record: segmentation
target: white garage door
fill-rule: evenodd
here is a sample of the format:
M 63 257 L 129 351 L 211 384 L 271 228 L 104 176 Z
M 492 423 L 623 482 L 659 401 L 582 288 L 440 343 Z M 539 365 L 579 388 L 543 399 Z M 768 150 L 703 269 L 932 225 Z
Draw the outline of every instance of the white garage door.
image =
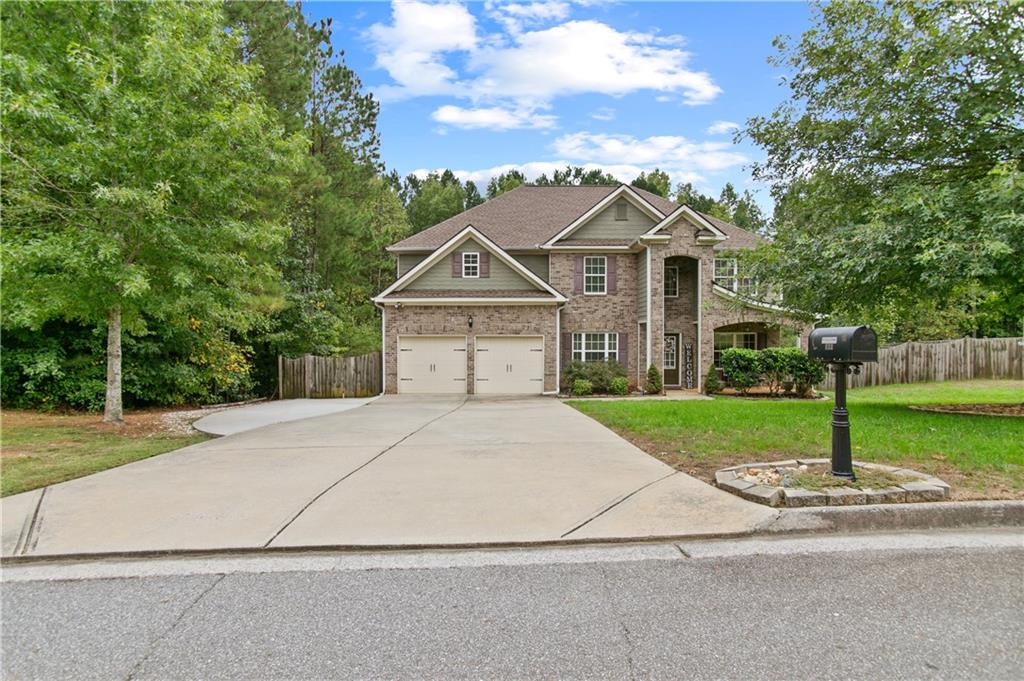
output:
M 475 368 L 475 386 L 477 394 L 539 394 L 543 392 L 544 364 L 544 342 L 542 336 L 497 336 L 483 337 L 477 336 L 476 341 Z
M 399 393 L 467 393 L 467 357 L 465 337 L 433 336 L 400 336 L 398 340 L 399 350 L 398 357 Z

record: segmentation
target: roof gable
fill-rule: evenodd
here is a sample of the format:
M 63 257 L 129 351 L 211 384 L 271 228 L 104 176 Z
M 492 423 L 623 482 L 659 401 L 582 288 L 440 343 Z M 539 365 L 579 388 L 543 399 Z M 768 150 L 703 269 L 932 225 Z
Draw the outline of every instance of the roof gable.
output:
M 391 294 L 402 291 L 418 279 L 430 272 L 436 267 L 443 267 L 447 265 L 449 255 L 467 243 L 471 243 L 492 255 L 492 267 L 499 263 L 524 281 L 524 288 L 539 291 L 551 299 L 562 301 L 566 300 L 560 293 L 523 265 L 509 255 L 496 244 L 472 225 L 467 225 L 429 256 L 406 273 L 373 300 L 379 303 Z
M 600 220 L 609 209 L 615 211 L 615 204 L 619 201 L 625 201 L 634 209 L 638 211 L 648 219 L 648 224 L 657 223 L 663 218 L 663 213 L 637 192 L 635 188 L 622 184 L 548 240 L 544 246 L 556 245 L 558 241 L 570 238 L 595 220 Z M 633 234 L 599 234 L 596 238 L 611 238 L 631 236 L 638 237 L 645 232 L 638 230 Z

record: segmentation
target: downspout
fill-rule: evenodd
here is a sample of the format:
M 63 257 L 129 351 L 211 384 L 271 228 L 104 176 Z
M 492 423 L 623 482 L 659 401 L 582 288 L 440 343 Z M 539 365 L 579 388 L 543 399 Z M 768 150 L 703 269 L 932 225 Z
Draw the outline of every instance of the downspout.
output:
M 646 246 L 646 337 L 645 341 L 646 345 L 645 352 L 646 365 L 642 369 L 641 377 L 646 376 L 647 367 L 653 364 L 652 355 L 652 293 L 651 289 L 652 263 L 651 251 L 650 246 Z
M 560 379 L 561 371 L 560 360 L 562 351 L 561 346 L 562 339 L 561 336 L 561 323 L 560 325 L 561 310 L 566 303 L 559 303 L 556 308 L 556 322 L 555 345 L 555 374 L 556 388 L 552 391 L 544 391 L 542 395 L 558 395 L 560 391 Z
M 702 276 L 703 260 L 699 258 L 697 260 L 697 336 L 697 379 L 696 383 L 699 394 L 703 392 L 703 384 L 704 374 L 702 364 L 703 327 L 702 292 Z
M 381 379 L 382 379 L 380 396 L 384 396 L 386 389 L 386 308 L 383 304 L 374 302 L 374 305 L 380 309 L 382 317 L 381 322 L 381 336 L 382 340 L 381 351 Z

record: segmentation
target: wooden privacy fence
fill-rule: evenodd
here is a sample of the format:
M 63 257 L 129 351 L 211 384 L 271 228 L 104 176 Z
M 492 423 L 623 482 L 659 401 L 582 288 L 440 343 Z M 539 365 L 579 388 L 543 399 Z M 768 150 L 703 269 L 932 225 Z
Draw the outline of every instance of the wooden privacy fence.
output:
M 909 342 L 879 349 L 877 363 L 864 364 L 859 375 L 849 375 L 849 387 L 937 381 L 980 379 L 1024 379 L 1024 338 L 964 338 L 939 341 Z M 829 373 L 819 388 L 831 390 L 834 386 L 834 375 Z
M 359 356 L 339 357 L 325 357 L 309 355 L 294 359 L 278 356 L 279 395 L 281 399 L 309 398 L 365 397 L 380 394 L 382 385 L 381 364 L 381 353 L 379 351 Z

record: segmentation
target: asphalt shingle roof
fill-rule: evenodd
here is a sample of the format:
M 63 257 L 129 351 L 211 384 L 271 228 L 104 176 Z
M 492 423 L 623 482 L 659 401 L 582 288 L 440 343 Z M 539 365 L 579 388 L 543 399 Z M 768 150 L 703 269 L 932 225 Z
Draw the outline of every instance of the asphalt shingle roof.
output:
M 547 241 L 611 193 L 617 190 L 618 186 L 539 186 L 523 185 L 393 244 L 388 250 L 433 250 L 441 246 L 470 224 L 504 250 L 530 250 Z M 715 246 L 716 250 L 752 248 L 762 241 L 762 237 L 708 215 L 700 214 L 730 238 Z M 679 204 L 634 186 L 633 190 L 665 215 L 677 209 Z

